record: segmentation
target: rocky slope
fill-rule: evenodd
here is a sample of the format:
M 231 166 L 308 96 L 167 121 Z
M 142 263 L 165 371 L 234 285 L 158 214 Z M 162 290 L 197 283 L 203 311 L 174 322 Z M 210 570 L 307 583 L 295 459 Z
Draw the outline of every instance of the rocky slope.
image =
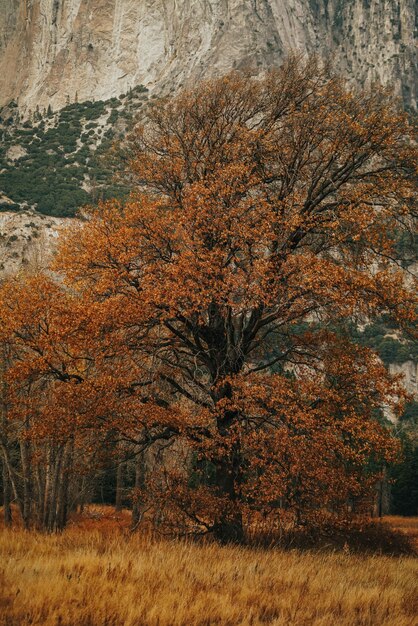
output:
M 63 219 L 48 217 L 29 210 L 17 212 L 6 212 L 0 213 L 0 279 L 17 274 L 21 271 L 38 271 L 46 269 L 57 244 L 59 233 L 67 221 Z
M 139 86 L 116 99 L 89 101 L 69 104 L 54 113 L 38 108 L 21 124 L 20 112 L 17 106 L 0 107 L 0 211 L 32 208 L 43 214 L 61 217 L 73 216 L 79 207 L 111 197 L 121 197 L 126 190 L 114 180 L 112 161 L 110 153 L 114 141 L 124 136 L 134 116 L 138 115 L 147 98 L 146 88 Z M 2 200 L 1 191 L 9 200 Z
M 34 109 L 36 105 L 59 107 L 75 99 L 106 99 L 119 94 L 138 84 L 168 90 L 192 79 L 246 64 L 261 67 L 279 62 L 287 50 L 318 52 L 327 58 L 333 58 L 338 69 L 362 85 L 378 80 L 392 85 L 410 107 L 416 105 L 416 73 L 417 68 L 416 35 L 417 8 L 415 0 L 0 0 L 0 105 L 19 97 L 19 106 Z
M 410 360 L 403 363 L 391 364 L 389 365 L 389 369 L 390 373 L 395 375 L 400 374 L 404 376 L 405 387 L 408 393 L 412 395 L 418 399 L 418 362 Z

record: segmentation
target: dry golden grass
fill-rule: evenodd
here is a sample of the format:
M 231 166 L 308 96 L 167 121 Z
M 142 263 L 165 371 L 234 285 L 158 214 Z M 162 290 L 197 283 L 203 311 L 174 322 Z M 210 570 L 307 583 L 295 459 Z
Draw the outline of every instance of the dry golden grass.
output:
M 408 536 L 409 539 L 418 551 L 418 517 L 386 516 L 383 520 L 384 524 L 392 529 Z
M 63 535 L 43 536 L 18 530 L 0 532 L 0 626 L 44 625 L 49 626 L 149 626 L 259 625 L 263 624 L 321 626 L 414 626 L 418 624 L 418 604 L 417 587 L 418 561 L 412 557 L 362 556 L 343 551 L 330 553 L 255 549 L 174 542 L 157 542 L 137 536 L 130 537 L 123 530 L 126 520 L 124 516 L 94 514 L 71 526 Z

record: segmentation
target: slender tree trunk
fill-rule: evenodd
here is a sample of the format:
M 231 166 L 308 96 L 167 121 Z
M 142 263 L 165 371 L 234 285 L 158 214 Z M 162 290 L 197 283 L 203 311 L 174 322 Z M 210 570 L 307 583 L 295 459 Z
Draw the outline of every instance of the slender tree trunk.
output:
M 62 470 L 63 448 L 59 447 L 55 456 L 55 464 L 53 478 L 51 482 L 47 528 L 50 533 L 57 529 L 58 500 L 60 480 L 62 479 Z
M 141 520 L 141 505 L 140 500 L 138 496 L 139 490 L 144 487 L 145 471 L 144 456 L 142 452 L 137 455 L 135 462 L 135 477 L 134 496 L 132 512 L 131 528 L 133 532 L 138 526 Z
M 124 474 L 125 464 L 122 460 L 123 456 L 123 453 L 122 449 L 119 455 L 117 470 L 116 473 L 116 488 L 115 505 L 115 509 L 118 513 L 122 510 L 123 506 L 124 478 Z
M 31 475 L 31 451 L 30 442 L 25 439 L 20 442 L 21 459 L 23 483 L 23 521 L 25 528 L 29 529 L 31 521 L 31 506 L 32 502 Z
M 45 498 L 46 476 L 46 471 L 43 475 L 41 468 L 38 463 L 35 476 L 36 476 L 37 494 L 37 509 L 36 513 L 38 526 L 42 528 L 45 512 Z
M 49 443 L 47 454 L 47 461 L 45 473 L 44 494 L 42 525 L 41 523 L 43 529 L 46 529 L 48 524 L 50 500 L 51 481 L 52 463 L 53 459 L 52 454 L 52 447 Z
M 2 344 L 0 359 L 0 373 L 1 381 L 0 394 L 1 392 L 0 403 L 1 420 L 2 432 L 1 436 L 2 442 L 2 466 L 3 488 L 3 510 L 5 527 L 10 527 L 12 523 L 11 496 L 12 488 L 10 472 L 8 465 L 8 435 L 7 412 L 7 401 L 6 399 L 7 389 L 5 377 L 6 361 L 6 354 L 5 345 Z
M 46 474 L 45 489 L 45 502 L 43 524 L 44 531 L 52 532 L 56 529 L 57 509 L 58 486 L 61 476 L 62 459 L 63 451 L 61 446 L 54 450 L 51 443 L 48 458 L 48 462 Z
M 73 463 L 74 441 L 73 436 L 66 446 L 64 457 L 63 470 L 60 482 L 59 489 L 57 507 L 57 513 L 56 528 L 59 530 L 63 530 L 66 526 L 68 514 L 68 498 L 70 479 Z
M 19 509 L 22 518 L 23 520 L 23 502 L 18 489 L 15 478 L 15 473 L 11 461 L 8 448 L 2 443 L 1 447 L 3 454 L 3 462 L 6 468 L 10 484 L 14 499 L 18 505 Z
M 12 525 L 11 495 L 11 486 L 9 474 L 6 464 L 3 459 L 2 467 L 3 489 L 3 507 L 4 523 L 6 528 L 11 527 Z
M 81 483 L 78 494 L 76 504 L 76 510 L 78 505 L 79 514 L 81 514 L 84 512 L 85 501 L 86 497 L 86 479 L 84 475 L 81 479 Z
M 381 519 L 387 512 L 388 508 L 387 504 L 388 500 L 387 487 L 388 489 L 387 478 L 387 471 L 385 467 L 383 470 L 383 475 L 378 484 L 378 515 Z

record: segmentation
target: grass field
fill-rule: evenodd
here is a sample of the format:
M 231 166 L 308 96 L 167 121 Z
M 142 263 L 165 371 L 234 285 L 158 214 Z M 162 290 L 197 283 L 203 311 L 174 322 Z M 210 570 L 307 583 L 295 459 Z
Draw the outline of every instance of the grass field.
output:
M 49 626 L 163 626 L 257 625 L 266 624 L 312 626 L 418 626 L 418 560 L 412 556 L 358 555 L 349 550 L 331 551 L 270 550 L 151 540 L 140 536 L 129 536 L 125 530 L 126 520 L 124 516 L 93 514 L 75 523 L 61 535 L 43 536 L 18 530 L 0 532 L 0 626 L 44 625 Z M 418 519 L 391 518 L 389 523 L 418 538 Z

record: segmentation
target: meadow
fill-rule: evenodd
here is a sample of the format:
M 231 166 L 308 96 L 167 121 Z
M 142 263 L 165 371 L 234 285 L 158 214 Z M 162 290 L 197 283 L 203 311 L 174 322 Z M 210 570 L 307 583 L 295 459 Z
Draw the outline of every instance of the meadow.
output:
M 42 625 L 47 626 L 233 626 L 237 625 L 360 626 L 413 626 L 418 624 L 418 561 L 413 555 L 393 556 L 381 554 L 362 554 L 351 550 L 347 545 L 340 550 L 323 548 L 315 550 L 221 546 L 215 544 L 160 540 L 139 534 L 130 535 L 126 528 L 128 512 L 116 515 L 109 511 L 105 514 L 92 510 L 82 519 L 76 520 L 62 534 L 42 535 L 17 529 L 0 531 L 0 626 Z M 391 518 L 391 525 L 418 538 L 418 519 Z

